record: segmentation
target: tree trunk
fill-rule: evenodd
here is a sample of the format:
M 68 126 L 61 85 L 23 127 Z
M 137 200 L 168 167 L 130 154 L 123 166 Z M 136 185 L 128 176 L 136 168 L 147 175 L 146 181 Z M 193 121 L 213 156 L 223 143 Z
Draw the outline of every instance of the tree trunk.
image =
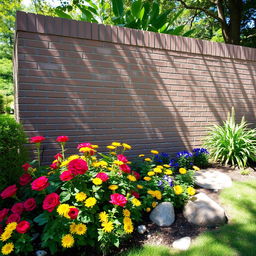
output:
M 231 0 L 229 1 L 230 17 L 230 25 L 229 23 L 230 29 L 230 33 L 231 43 L 234 44 L 239 45 L 240 43 L 240 32 L 241 20 L 242 4 L 242 0 Z

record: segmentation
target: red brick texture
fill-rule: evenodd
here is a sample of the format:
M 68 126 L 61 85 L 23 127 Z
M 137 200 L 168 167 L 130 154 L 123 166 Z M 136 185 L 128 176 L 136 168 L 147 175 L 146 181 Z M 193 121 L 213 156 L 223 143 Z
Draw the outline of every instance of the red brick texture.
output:
M 102 151 L 109 142 L 116 141 L 126 142 L 133 146 L 135 154 L 148 152 L 152 149 L 170 153 L 201 146 L 202 141 L 212 123 L 219 123 L 226 118 L 227 113 L 234 105 L 239 119 L 243 114 L 254 126 L 256 118 L 255 98 L 256 62 L 256 49 L 150 32 L 83 22 L 18 12 L 17 17 L 15 54 L 17 119 L 22 123 L 29 136 L 38 135 L 46 136 L 48 141 L 44 143 L 44 156 L 47 160 L 58 150 L 53 140 L 59 135 L 66 135 L 70 137 L 69 148 L 74 149 L 79 142 L 89 142 L 100 145 Z

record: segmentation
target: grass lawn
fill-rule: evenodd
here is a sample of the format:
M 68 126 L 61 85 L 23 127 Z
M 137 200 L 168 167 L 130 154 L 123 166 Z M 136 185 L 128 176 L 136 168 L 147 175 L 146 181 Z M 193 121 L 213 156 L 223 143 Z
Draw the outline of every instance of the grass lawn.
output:
M 222 205 L 224 205 L 229 219 L 229 224 L 221 227 L 217 230 L 206 232 L 200 235 L 193 243 L 193 244 L 189 250 L 185 252 L 178 252 L 165 247 L 149 246 L 145 246 L 141 248 L 132 249 L 127 252 L 122 254 L 122 256 L 173 256 L 177 255 L 182 256 L 221 256 L 219 255 L 228 256 L 232 256 L 236 255 L 245 256 L 256 256 L 256 180 L 252 181 L 244 182 L 234 182 L 232 187 L 222 191 L 220 196 Z

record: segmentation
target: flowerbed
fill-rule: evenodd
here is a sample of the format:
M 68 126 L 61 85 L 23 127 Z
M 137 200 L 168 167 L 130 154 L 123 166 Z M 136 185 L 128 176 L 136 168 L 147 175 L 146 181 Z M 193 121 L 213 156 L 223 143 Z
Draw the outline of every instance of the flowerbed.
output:
M 19 180 L 19 184 L 12 185 L 4 189 L 0 194 L 1 198 L 0 222 L 1 222 L 0 238 L 1 254 L 6 255 L 12 253 L 19 254 L 27 254 L 36 249 L 45 248 L 54 254 L 62 250 L 87 246 L 98 248 L 105 253 L 113 246 L 119 246 L 120 240 L 125 238 L 134 232 L 134 225 L 141 220 L 143 214 L 149 212 L 162 201 L 171 201 L 175 207 L 182 207 L 189 197 L 195 194 L 193 186 L 193 176 L 194 170 L 188 170 L 184 168 L 173 168 L 168 164 L 157 165 L 152 160 L 159 152 L 151 150 L 151 158 L 147 157 L 143 161 L 143 167 L 137 171 L 131 170 L 130 163 L 124 154 L 126 150 L 130 150 L 131 146 L 125 143 L 114 142 L 108 146 L 109 153 L 105 154 L 97 152 L 98 146 L 88 143 L 82 143 L 77 146 L 79 154 L 65 157 L 65 145 L 68 140 L 67 136 L 60 136 L 55 140 L 60 144 L 61 152 L 55 155 L 53 163 L 48 167 L 40 166 L 40 147 L 45 138 L 39 136 L 30 138 L 30 142 L 35 144 L 38 153 L 37 160 L 23 165 L 24 172 Z M 32 248 L 35 243 L 36 248 Z

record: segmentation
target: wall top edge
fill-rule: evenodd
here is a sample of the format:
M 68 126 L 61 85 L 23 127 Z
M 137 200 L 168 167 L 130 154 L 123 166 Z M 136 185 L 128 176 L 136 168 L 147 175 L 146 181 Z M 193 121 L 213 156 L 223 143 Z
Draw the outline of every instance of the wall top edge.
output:
M 164 50 L 206 55 L 235 59 L 239 59 L 252 61 L 256 61 L 256 48 L 252 48 L 209 41 L 198 39 L 184 37 L 139 30 L 115 26 L 92 23 L 61 18 L 57 17 L 53 17 L 18 11 L 16 15 L 16 32 L 22 31 L 29 32 L 62 36 L 93 40 L 136 46 L 141 47 L 146 47 Z

